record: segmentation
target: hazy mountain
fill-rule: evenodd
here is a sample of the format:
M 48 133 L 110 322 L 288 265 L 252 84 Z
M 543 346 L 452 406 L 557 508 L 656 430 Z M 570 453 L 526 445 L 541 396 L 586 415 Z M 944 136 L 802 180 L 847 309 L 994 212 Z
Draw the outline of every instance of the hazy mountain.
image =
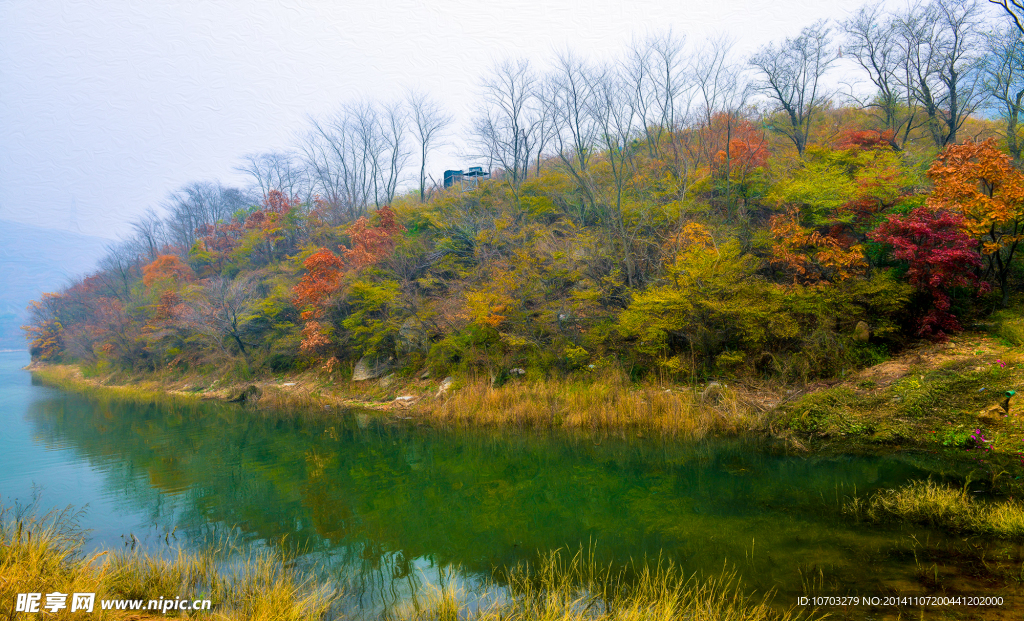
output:
M 98 261 L 104 254 L 104 248 L 111 240 L 88 236 L 64 230 L 49 229 L 18 223 L 0 220 L 0 349 L 13 348 L 22 349 L 26 347 L 20 326 L 26 322 L 27 315 L 25 310 L 30 300 L 39 298 L 41 292 L 57 290 L 74 278 L 85 274 L 94 269 Z

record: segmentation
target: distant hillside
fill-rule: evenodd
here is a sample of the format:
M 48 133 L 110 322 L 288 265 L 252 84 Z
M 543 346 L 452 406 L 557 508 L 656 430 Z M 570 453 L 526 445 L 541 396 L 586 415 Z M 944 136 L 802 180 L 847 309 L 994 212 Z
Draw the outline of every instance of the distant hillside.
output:
M 95 269 L 97 263 L 104 253 L 104 246 L 111 240 L 83 235 L 63 230 L 49 229 L 0 220 L 0 349 L 14 348 L 22 349 L 26 346 L 20 328 L 26 321 L 25 309 L 30 300 L 38 298 L 42 292 L 57 290 L 70 279 Z

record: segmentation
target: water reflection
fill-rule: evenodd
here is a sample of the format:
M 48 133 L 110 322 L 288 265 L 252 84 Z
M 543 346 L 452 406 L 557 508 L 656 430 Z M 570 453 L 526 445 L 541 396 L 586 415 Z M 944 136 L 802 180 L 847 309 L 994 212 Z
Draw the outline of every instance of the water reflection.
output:
M 257 544 L 278 546 L 322 563 L 347 587 L 346 606 L 374 612 L 421 594 L 426 586 L 448 578 L 470 588 L 495 569 L 536 559 L 539 551 L 593 547 L 600 563 L 659 557 L 682 566 L 686 572 L 718 573 L 726 561 L 738 569 L 746 585 L 761 591 L 775 588 L 784 602 L 794 602 L 813 574 L 820 590 L 832 579 L 834 590 L 878 594 L 893 591 L 923 593 L 906 533 L 854 525 L 838 511 L 844 496 L 928 476 L 941 466 L 921 456 L 818 458 L 792 457 L 739 441 L 682 445 L 554 435 L 532 436 L 451 432 L 383 423 L 364 413 L 348 413 L 325 419 L 261 415 L 232 405 L 142 405 L 54 393 L 30 403 L 27 414 L 38 442 L 67 449 L 103 473 L 105 487 L 149 517 L 156 533 L 192 545 L 205 545 L 231 535 Z

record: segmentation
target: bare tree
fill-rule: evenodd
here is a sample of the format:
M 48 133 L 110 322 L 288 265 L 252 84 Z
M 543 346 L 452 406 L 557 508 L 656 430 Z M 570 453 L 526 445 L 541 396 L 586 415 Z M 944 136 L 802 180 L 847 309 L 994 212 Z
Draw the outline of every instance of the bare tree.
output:
M 665 33 L 649 38 L 652 63 L 652 73 L 655 99 L 654 106 L 658 116 L 657 131 L 654 141 L 656 151 L 660 148 L 663 131 L 675 131 L 686 114 L 689 107 L 685 97 L 687 85 L 684 76 L 683 49 L 685 45 L 685 38 L 676 35 L 669 29 Z
M 601 72 L 595 82 L 595 93 L 592 113 L 598 125 L 598 136 L 609 163 L 613 182 L 614 194 L 602 219 L 608 228 L 622 258 L 627 284 L 631 287 L 640 285 L 641 279 L 634 251 L 634 247 L 649 206 L 642 206 L 631 224 L 623 210 L 623 195 L 625 187 L 635 171 L 633 142 L 642 121 L 634 105 L 633 81 L 609 68 Z
M 624 65 L 626 78 L 636 114 L 640 120 L 651 156 L 658 156 L 662 147 L 662 138 L 665 132 L 675 130 L 685 114 L 681 114 L 680 106 L 685 89 L 683 48 L 686 40 L 670 30 L 662 34 L 649 36 L 632 42 Z
M 379 128 L 381 142 L 384 148 L 382 155 L 383 161 L 380 171 L 382 192 L 375 204 L 377 208 L 392 203 L 402 180 L 401 175 L 407 164 L 410 154 L 406 145 L 406 137 L 408 130 L 408 116 L 401 100 L 383 104 Z
M 204 281 L 203 286 L 183 307 L 183 313 L 180 319 L 185 326 L 209 338 L 225 354 L 229 353 L 227 343 L 235 343 L 247 365 L 251 364 L 251 350 L 254 344 L 246 342 L 246 325 L 254 317 L 254 306 L 258 299 L 258 282 L 255 276 L 250 275 L 232 280 L 219 276 Z
M 548 92 L 550 99 L 546 102 L 553 124 L 552 137 L 558 149 L 558 157 L 561 165 L 575 181 L 586 202 L 593 208 L 595 202 L 594 185 L 589 168 L 600 127 L 594 115 L 597 97 L 595 89 L 601 78 L 583 60 L 568 51 L 559 55 L 555 69 L 548 79 Z
M 306 165 L 310 173 L 315 191 L 329 208 L 328 216 L 336 224 L 355 218 L 363 213 L 367 201 L 368 187 L 365 168 L 362 164 L 358 144 L 346 125 L 344 117 L 339 116 L 329 121 L 323 122 L 311 119 L 312 129 L 302 144 Z
M 863 107 L 878 110 L 881 126 L 891 134 L 891 143 L 894 148 L 902 149 L 915 125 L 917 110 L 905 77 L 908 57 L 905 52 L 906 46 L 901 44 L 901 25 L 894 16 L 883 13 L 881 2 L 861 7 L 854 16 L 841 24 L 847 37 L 843 49 L 849 58 L 853 58 L 867 74 L 876 91 L 870 100 L 860 102 Z
M 1013 21 L 1015 26 L 1018 31 L 1024 34 L 1024 3 L 1020 0 L 987 0 L 991 3 L 1002 7 Z
M 1024 40 L 1020 31 L 1013 27 L 1007 27 L 988 35 L 988 62 L 985 68 L 985 81 L 986 87 L 992 95 L 997 109 L 1006 122 L 1005 136 L 1009 152 L 1015 161 L 1021 161 L 1021 147 L 1017 134 L 1021 114 L 1024 109 Z
M 793 39 L 788 38 L 780 45 L 771 44 L 762 48 L 749 60 L 762 76 L 758 88 L 774 102 L 776 107 L 784 116 L 784 121 L 769 119 L 768 123 L 771 128 L 788 137 L 793 143 L 799 156 L 803 157 L 808 141 L 814 117 L 831 95 L 822 83 L 822 78 L 838 57 L 837 51 L 831 43 L 831 29 L 825 21 L 818 21 L 802 30 L 799 36 Z
M 130 300 L 133 285 L 142 277 L 141 268 L 143 261 L 138 252 L 139 246 L 130 240 L 111 244 L 105 247 L 105 255 L 98 265 L 100 279 L 111 296 L 118 299 L 126 305 Z
M 222 186 L 218 183 L 204 182 L 194 182 L 171 194 L 166 206 L 169 216 L 166 222 L 168 237 L 183 256 L 187 254 L 197 239 L 199 229 L 207 225 L 216 225 L 229 221 L 234 214 L 252 204 L 252 199 L 239 189 Z
M 549 143 L 555 142 L 555 134 L 557 130 L 557 120 L 554 108 L 555 94 L 555 83 L 550 79 L 538 80 L 536 94 L 538 102 L 536 109 L 537 114 L 534 126 L 534 146 L 533 150 L 535 159 L 535 176 L 539 178 L 541 171 L 542 158 Z
M 443 135 L 454 119 L 451 115 L 447 114 L 438 103 L 430 99 L 426 94 L 418 92 L 409 92 L 406 97 L 410 110 L 413 136 L 419 148 L 420 164 L 419 181 L 420 203 L 424 202 L 426 191 L 426 169 L 428 157 L 431 150 L 440 146 Z
M 982 106 L 986 94 L 982 84 L 982 70 L 981 9 L 977 1 L 937 0 L 930 4 L 913 6 L 899 17 L 901 41 L 906 59 L 905 72 L 905 85 L 927 118 L 927 126 L 936 146 L 941 147 L 956 143 L 957 135 L 967 118 Z
M 725 205 L 729 208 L 732 204 L 732 147 L 733 133 L 750 96 L 750 85 L 741 66 L 731 61 L 732 42 L 727 39 L 720 38 L 706 41 L 693 62 L 692 68 L 696 89 L 695 115 L 699 144 L 698 164 L 701 159 L 709 164 L 722 152 L 724 156 Z M 719 114 L 724 123 L 724 127 L 716 127 L 715 119 Z M 724 136 L 719 132 L 724 129 Z
M 311 199 L 310 182 L 307 169 L 298 161 L 294 153 L 287 151 L 245 155 L 235 169 L 250 176 L 263 201 L 266 202 L 271 191 L 276 190 L 283 192 L 290 198 L 298 197 L 306 203 Z
M 653 135 L 655 131 L 652 126 L 657 122 L 652 117 L 653 102 L 657 98 L 656 89 L 654 85 L 652 52 L 649 38 L 647 39 L 634 39 L 631 43 L 623 66 L 624 74 L 624 83 L 628 85 L 631 105 L 647 140 L 650 153 L 654 155 Z
M 479 117 L 474 124 L 474 141 L 481 155 L 503 167 L 503 177 L 518 202 L 521 183 L 526 179 L 532 153 L 535 148 L 540 105 L 536 97 L 536 78 L 526 59 L 502 61 L 495 66 L 483 84 L 484 101 L 486 108 L 483 116 Z
M 165 223 L 151 207 L 139 218 L 131 223 L 132 228 L 135 232 L 134 242 L 137 246 L 137 251 L 140 256 L 151 262 L 156 259 L 161 250 L 168 244 Z
M 351 220 L 364 215 L 370 203 L 378 207 L 392 202 L 409 156 L 406 141 L 408 121 L 404 107 L 396 102 L 381 106 L 371 102 L 362 102 L 344 106 L 340 113 L 325 121 L 311 119 L 312 130 L 302 144 L 303 153 L 315 190 L 330 207 L 335 223 Z
M 364 102 L 347 107 L 346 118 L 342 120 L 342 124 L 350 132 L 355 144 L 359 150 L 357 155 L 359 164 L 363 169 L 363 175 L 369 185 L 368 197 L 372 195 L 373 203 L 378 207 L 382 201 L 382 195 L 386 193 L 384 171 L 388 148 L 382 128 L 382 113 L 373 103 Z M 365 210 L 366 205 L 360 207 Z

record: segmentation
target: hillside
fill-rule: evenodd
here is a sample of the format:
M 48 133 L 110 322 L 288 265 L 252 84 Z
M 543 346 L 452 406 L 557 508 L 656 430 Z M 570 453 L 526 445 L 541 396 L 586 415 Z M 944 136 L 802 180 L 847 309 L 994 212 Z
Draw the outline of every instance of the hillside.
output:
M 932 3 L 894 13 L 883 7 L 863 7 L 848 23 L 807 25 L 798 36 L 762 48 L 742 65 L 733 62 L 727 43 L 708 41 L 693 51 L 670 33 L 638 40 L 617 63 L 604 64 L 564 53 L 541 75 L 525 59 L 498 62 L 484 81 L 471 141 L 488 166 L 444 173 L 445 186 L 428 188 L 424 178 L 431 131 L 441 131 L 451 119 L 422 101 L 344 106 L 334 118 L 315 121 L 294 152 L 250 157 L 245 168 L 255 182 L 248 190 L 195 182 L 170 195 L 163 218 L 151 213 L 133 224 L 136 235 L 109 255 L 104 269 L 48 298 L 34 310 L 32 355 L 39 361 L 78 361 L 98 371 L 215 376 L 228 380 L 314 372 L 331 381 L 450 376 L 497 387 L 511 381 L 584 380 L 599 376 L 649 383 L 754 380 L 788 385 L 842 377 L 887 359 L 919 339 L 941 342 L 1010 303 L 1023 284 L 1024 181 L 1018 137 L 1020 111 L 983 117 L 1002 96 L 996 87 L 1022 78 L 1015 64 L 1021 34 L 1008 24 L 991 33 L 975 7 Z M 872 66 L 869 51 L 885 45 L 909 72 L 920 58 L 879 34 L 911 19 L 935 24 L 935 36 L 963 42 L 959 53 L 934 47 L 934 63 L 919 69 L 930 94 L 903 80 L 898 65 Z M 864 100 L 828 89 L 826 75 L 839 61 L 840 44 L 879 92 Z M 412 154 L 419 155 L 419 191 L 398 192 Z M 994 83 L 963 82 L 985 58 Z M 920 32 L 899 31 L 920 46 L 936 46 Z

